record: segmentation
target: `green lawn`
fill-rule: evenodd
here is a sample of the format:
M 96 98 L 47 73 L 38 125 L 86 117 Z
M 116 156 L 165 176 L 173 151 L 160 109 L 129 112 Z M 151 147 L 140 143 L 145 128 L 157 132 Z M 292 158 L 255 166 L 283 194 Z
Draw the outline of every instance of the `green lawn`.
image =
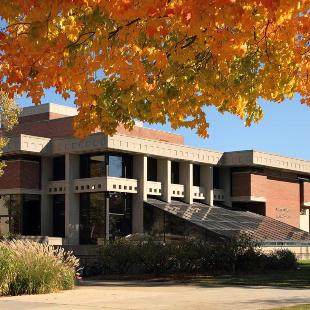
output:
M 230 275 L 203 277 L 198 277 L 193 280 L 198 285 L 204 286 L 213 285 L 240 285 L 263 286 L 292 287 L 293 288 L 305 288 L 310 289 L 310 260 L 306 261 L 301 261 L 297 270 L 279 271 L 271 272 L 262 274 L 250 275 Z M 308 309 L 310 310 L 310 306 L 306 306 L 306 308 L 300 308 L 303 309 Z

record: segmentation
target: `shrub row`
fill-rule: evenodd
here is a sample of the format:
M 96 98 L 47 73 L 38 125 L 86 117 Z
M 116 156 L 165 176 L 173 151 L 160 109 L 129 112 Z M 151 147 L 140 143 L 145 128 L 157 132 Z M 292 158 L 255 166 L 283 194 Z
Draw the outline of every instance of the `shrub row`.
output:
M 297 260 L 294 254 L 287 250 L 280 250 L 267 254 L 262 252 L 256 244 L 250 240 L 243 238 L 236 241 L 224 242 L 212 244 L 206 242 L 188 241 L 165 243 L 160 243 L 152 241 L 134 242 L 121 239 L 107 243 L 102 246 L 100 258 L 97 263 L 89 266 L 85 266 L 84 275 L 105 274 L 129 274 L 133 275 L 142 274 L 166 274 L 185 273 L 189 274 L 200 273 L 219 274 L 223 273 L 246 272 L 262 272 L 268 270 L 278 270 L 292 268 L 296 268 L 297 264 Z
M 78 260 L 70 253 L 66 253 L 62 248 L 56 249 L 50 246 L 29 241 L 14 240 L 10 241 L 0 241 L 0 296 L 7 295 L 34 294 L 47 293 L 59 290 L 74 288 L 75 283 L 76 273 L 78 266 Z

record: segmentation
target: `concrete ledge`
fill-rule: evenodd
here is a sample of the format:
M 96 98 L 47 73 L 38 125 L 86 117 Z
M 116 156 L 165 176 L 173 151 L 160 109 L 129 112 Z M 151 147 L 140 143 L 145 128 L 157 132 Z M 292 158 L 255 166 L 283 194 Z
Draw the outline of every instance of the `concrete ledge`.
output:
M 45 243 L 49 245 L 53 245 L 62 246 L 64 242 L 63 243 L 63 238 L 59 237 L 41 236 L 21 236 L 17 239 L 22 240 L 32 241 L 40 243 Z
M 265 197 L 249 196 L 239 196 L 235 197 L 231 197 L 231 201 L 236 202 L 265 202 L 267 201 Z

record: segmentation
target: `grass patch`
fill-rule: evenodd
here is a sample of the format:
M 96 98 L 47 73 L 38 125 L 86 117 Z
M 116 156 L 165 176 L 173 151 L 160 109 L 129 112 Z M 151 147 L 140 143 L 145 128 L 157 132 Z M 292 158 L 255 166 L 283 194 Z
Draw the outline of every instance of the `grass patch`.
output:
M 304 305 L 300 305 L 288 307 L 286 307 L 272 308 L 272 310 L 309 310 L 310 308 L 310 304 L 306 304 Z
M 229 275 L 225 275 L 210 277 L 203 277 L 195 279 L 195 283 L 202 286 L 215 285 L 232 285 L 255 286 L 267 286 L 286 287 L 299 288 L 310 289 L 310 260 L 299 262 L 297 270 L 277 271 L 265 273 L 251 275 L 247 274 Z M 307 305 L 305 309 L 310 309 L 310 306 Z

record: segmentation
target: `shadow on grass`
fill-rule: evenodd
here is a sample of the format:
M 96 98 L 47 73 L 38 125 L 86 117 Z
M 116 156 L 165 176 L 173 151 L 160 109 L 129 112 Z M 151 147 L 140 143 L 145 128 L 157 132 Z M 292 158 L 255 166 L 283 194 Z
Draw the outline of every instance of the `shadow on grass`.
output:
M 310 261 L 300 263 L 297 270 L 277 271 L 259 274 L 247 274 L 225 275 L 216 276 L 196 275 L 167 275 L 163 276 L 145 275 L 130 276 L 126 275 L 115 276 L 102 276 L 87 278 L 79 282 L 79 285 L 86 286 L 138 286 L 149 287 L 160 286 L 183 285 L 191 285 L 203 287 L 222 286 L 248 286 L 246 287 L 268 286 L 286 288 L 310 289 Z
M 236 285 L 247 286 L 267 286 L 293 288 L 310 289 L 310 261 L 306 262 L 300 263 L 297 270 L 277 271 L 259 274 L 252 275 L 248 274 L 230 275 L 226 275 L 196 279 L 195 278 L 194 284 L 201 286 L 218 285 L 232 286 Z

